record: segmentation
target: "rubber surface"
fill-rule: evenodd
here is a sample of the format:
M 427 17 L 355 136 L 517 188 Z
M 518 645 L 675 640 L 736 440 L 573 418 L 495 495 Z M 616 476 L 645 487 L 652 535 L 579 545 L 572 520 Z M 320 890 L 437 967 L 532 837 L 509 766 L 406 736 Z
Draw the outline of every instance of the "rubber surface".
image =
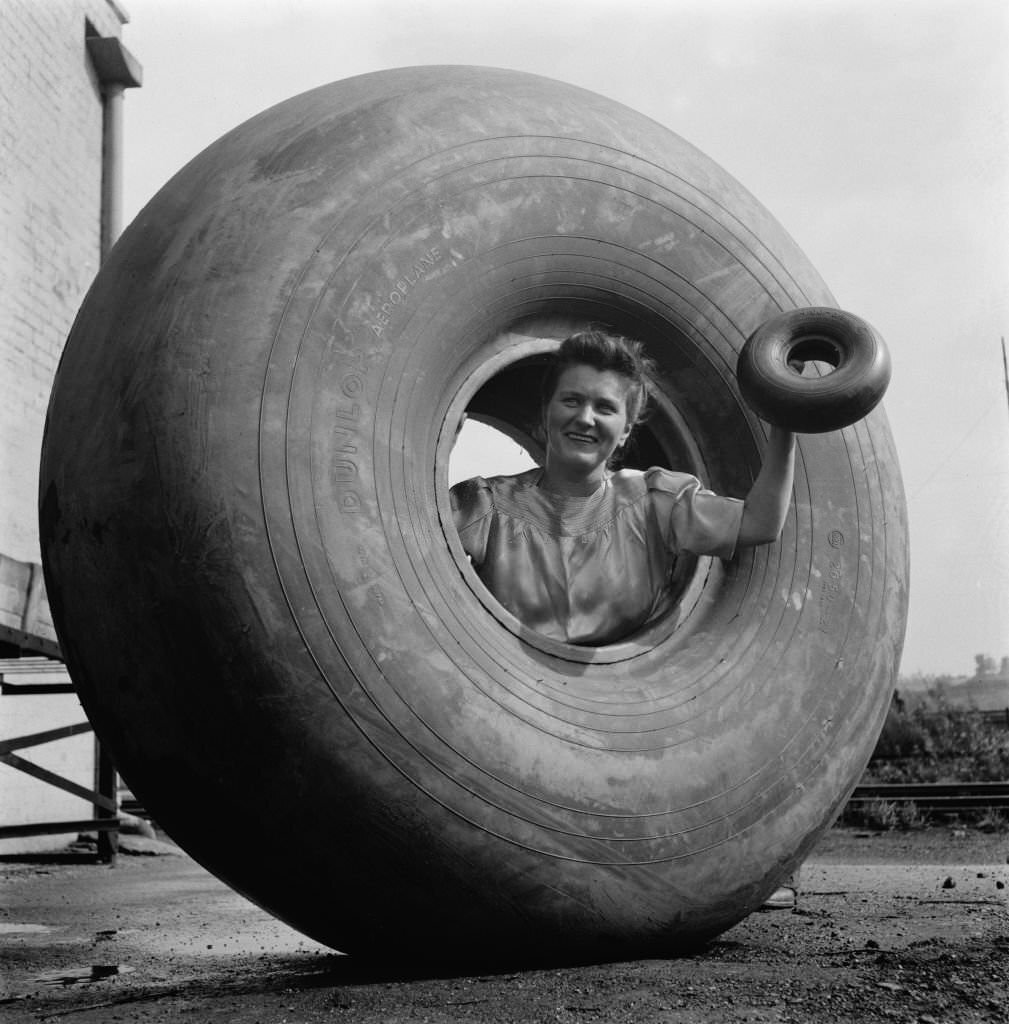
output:
M 745 401 L 763 419 L 793 431 L 810 433 L 829 432 L 851 425 L 869 413 L 882 400 L 892 375 L 890 355 L 881 337 L 867 322 L 852 314 L 828 307 L 784 311 L 759 326 L 745 344 L 737 362 L 738 383 Z
M 345 951 L 383 955 L 559 960 L 670 951 L 719 933 L 755 908 L 803 858 L 858 780 L 888 706 L 906 619 L 906 526 L 897 460 L 882 409 L 845 431 L 800 439 L 793 507 L 781 541 L 724 564 L 703 559 L 683 569 L 681 610 L 646 636 L 596 651 L 539 641 L 494 605 L 466 564 L 449 520 L 446 468 L 457 418 L 469 405 L 520 430 L 531 400 L 494 379 L 520 379 L 569 324 L 599 319 L 645 340 L 668 384 L 644 445 L 725 493 L 744 494 L 758 466 L 765 429 L 741 401 L 734 372 L 738 350 L 760 322 L 784 308 L 834 305 L 826 286 L 771 216 L 727 174 L 670 131 L 612 101 L 538 76 L 450 66 L 383 72 L 325 86 L 267 110 L 213 144 L 168 183 L 120 238 L 80 311 L 53 389 L 41 469 L 41 530 L 47 586 L 64 652 L 86 709 L 134 792 L 179 842 L 220 877 L 302 931 Z

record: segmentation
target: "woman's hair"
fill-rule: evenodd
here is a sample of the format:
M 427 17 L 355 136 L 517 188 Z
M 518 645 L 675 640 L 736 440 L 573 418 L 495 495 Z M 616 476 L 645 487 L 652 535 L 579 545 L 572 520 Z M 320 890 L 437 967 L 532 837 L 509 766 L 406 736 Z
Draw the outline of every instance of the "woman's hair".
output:
M 601 372 L 612 371 L 626 378 L 628 382 L 626 404 L 628 425 L 633 428 L 644 419 L 647 409 L 649 381 L 655 377 L 655 364 L 644 352 L 643 346 L 640 342 L 597 328 L 574 333 L 562 342 L 544 376 L 542 384 L 542 403 L 544 408 L 552 399 L 562 372 L 572 366 L 587 365 Z

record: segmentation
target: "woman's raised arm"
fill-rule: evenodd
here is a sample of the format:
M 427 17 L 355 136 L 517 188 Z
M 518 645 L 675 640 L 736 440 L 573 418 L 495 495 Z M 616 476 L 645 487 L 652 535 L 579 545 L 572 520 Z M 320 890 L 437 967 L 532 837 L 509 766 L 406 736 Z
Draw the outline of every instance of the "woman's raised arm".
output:
M 795 438 L 793 433 L 776 426 L 772 426 L 762 467 L 744 503 L 744 508 L 737 545 L 741 547 L 770 543 L 778 539 L 786 519 L 793 483 Z

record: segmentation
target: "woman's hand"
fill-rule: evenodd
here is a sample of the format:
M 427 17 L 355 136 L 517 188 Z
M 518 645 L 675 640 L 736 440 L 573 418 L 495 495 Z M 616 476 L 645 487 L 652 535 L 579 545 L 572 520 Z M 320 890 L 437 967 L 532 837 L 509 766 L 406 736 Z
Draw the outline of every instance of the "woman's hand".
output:
M 771 426 L 767 447 L 762 467 L 745 501 L 737 546 L 741 547 L 772 543 L 780 536 L 787 514 L 793 483 L 795 438 L 793 433 L 776 426 Z

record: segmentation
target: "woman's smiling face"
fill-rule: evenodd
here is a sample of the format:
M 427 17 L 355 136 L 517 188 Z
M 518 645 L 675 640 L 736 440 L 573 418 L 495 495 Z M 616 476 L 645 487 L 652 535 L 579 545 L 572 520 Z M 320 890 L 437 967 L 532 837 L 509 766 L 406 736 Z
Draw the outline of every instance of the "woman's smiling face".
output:
M 602 480 L 607 462 L 617 447 L 625 441 L 630 432 L 627 409 L 627 393 L 631 382 L 622 375 L 610 370 L 600 371 L 591 366 L 579 364 L 567 367 L 561 372 L 553 395 L 545 410 L 545 423 L 547 438 L 547 476 L 596 481 Z

